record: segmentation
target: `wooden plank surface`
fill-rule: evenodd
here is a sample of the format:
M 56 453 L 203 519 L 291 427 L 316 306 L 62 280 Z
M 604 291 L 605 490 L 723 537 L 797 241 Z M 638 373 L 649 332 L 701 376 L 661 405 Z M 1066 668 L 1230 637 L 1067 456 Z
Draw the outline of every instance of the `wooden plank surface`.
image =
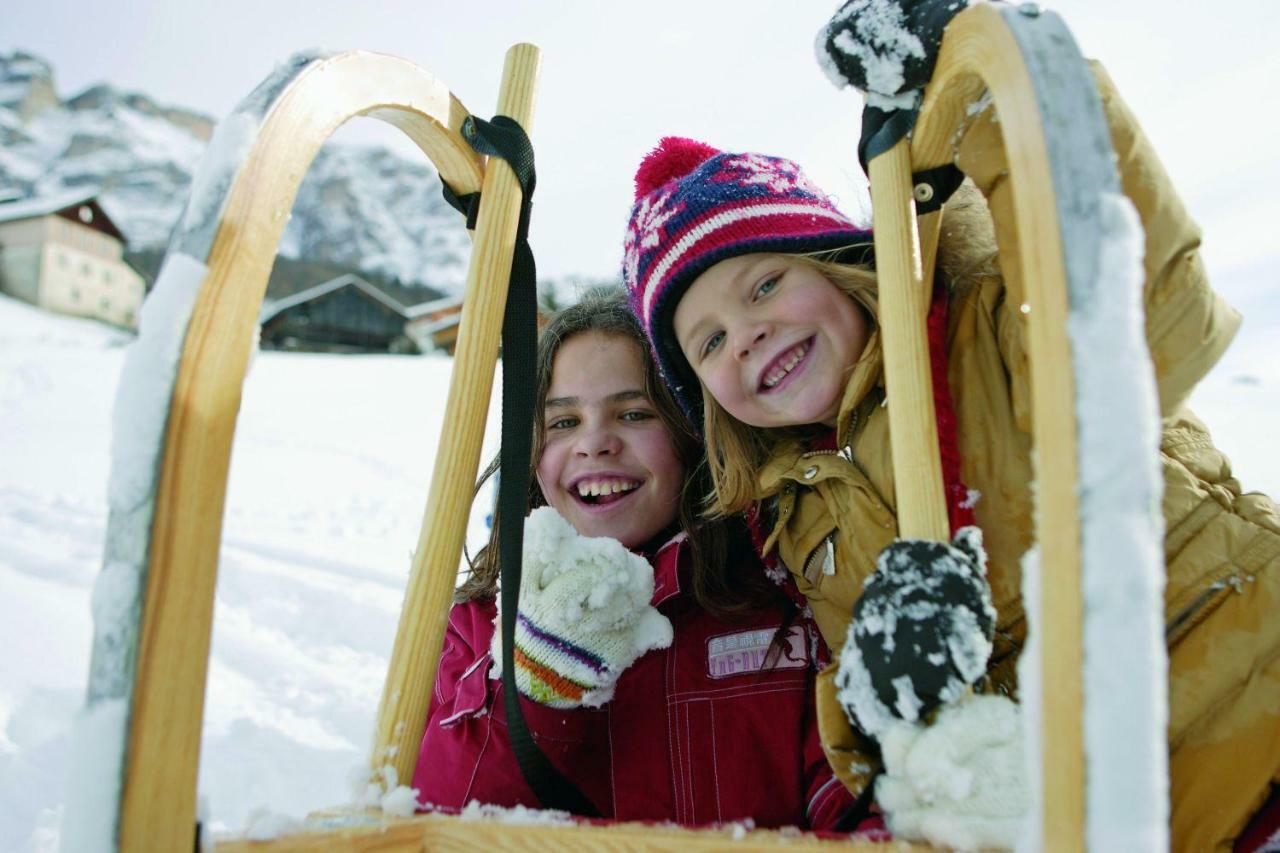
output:
M 488 411 L 522 196 L 519 184 L 510 168 L 498 158 L 488 159 L 451 380 L 432 481 L 380 705 L 370 765 L 375 779 L 384 764 L 394 766 L 400 784 L 408 784 L 413 778 L 461 555 Z M 528 132 L 532 118 L 539 60 L 537 47 L 520 43 L 507 52 L 497 112 L 515 119 Z
M 794 830 L 688 829 L 658 824 L 624 823 L 609 825 L 532 823 L 496 818 L 468 819 L 442 815 L 419 815 L 409 818 L 372 819 L 368 824 L 309 833 L 305 832 L 259 842 L 220 837 L 216 844 L 217 853 L 300 853 L 320 849 L 333 853 L 415 853 L 419 851 L 472 851 L 476 850 L 531 851 L 667 851 L 671 853 L 692 853 L 731 850 L 735 853 L 771 850 L 836 850 L 854 853 L 929 851 L 933 847 L 896 841 L 886 843 L 851 840 L 846 836 L 826 838 Z
M 195 823 L 196 785 L 217 566 L 229 460 L 245 371 L 270 268 L 300 182 L 320 146 L 343 122 L 376 106 L 391 113 L 439 158 L 438 169 L 464 190 L 479 186 L 482 162 L 462 141 L 455 125 L 466 112 L 437 79 L 400 58 L 355 51 L 313 63 L 284 89 L 265 117 L 225 197 L 221 216 L 206 262 L 208 269 L 188 326 L 169 413 L 149 549 L 149 563 L 131 711 L 118 832 L 121 850 L 191 850 Z
M 927 332 L 927 317 L 932 290 L 925 282 L 920 242 L 916 227 L 910 143 L 906 137 L 889 150 L 869 161 L 879 307 L 899 537 L 949 542 L 950 532 L 941 469 Z
M 1081 527 L 1077 491 L 1077 449 L 1074 383 L 1067 329 L 1067 276 L 1053 193 L 1053 178 L 1033 85 L 1018 46 L 997 6 L 983 3 L 964 10 L 950 24 L 912 140 L 913 159 L 919 169 L 951 162 L 956 131 L 966 119 L 969 107 L 986 89 L 994 100 L 1007 153 L 1020 258 L 1026 292 L 1035 452 L 1037 541 L 1040 558 L 1040 601 L 1027 603 L 1040 644 L 1041 694 L 1042 845 L 1048 850 L 1083 850 L 1085 811 L 1081 558 Z

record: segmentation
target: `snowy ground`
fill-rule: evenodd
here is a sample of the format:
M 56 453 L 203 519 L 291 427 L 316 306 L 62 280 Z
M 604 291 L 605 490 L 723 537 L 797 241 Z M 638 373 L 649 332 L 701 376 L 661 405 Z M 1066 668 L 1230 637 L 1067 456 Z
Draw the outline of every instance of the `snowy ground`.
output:
M 364 760 L 438 436 L 451 361 L 433 357 L 346 357 L 261 353 L 247 380 L 233 463 L 220 572 L 200 783 L 216 828 L 239 829 L 257 806 L 300 817 L 312 809 L 347 801 L 347 774 Z M 89 591 L 99 565 L 103 537 L 111 404 L 127 338 L 98 324 L 55 317 L 0 296 L 0 669 L 0 850 L 47 850 L 56 844 L 65 781 L 76 768 L 67 742 L 71 718 L 82 699 L 90 645 Z M 1280 308 L 1265 292 L 1240 307 L 1257 312 L 1233 350 L 1197 394 L 1195 403 L 1233 459 L 1246 487 L 1280 494 L 1280 457 L 1271 446 L 1280 429 L 1280 363 L 1271 356 Z M 483 528 L 478 516 L 472 524 L 473 541 Z
M 206 714 L 200 787 L 217 827 L 241 828 L 255 806 L 300 816 L 314 808 L 348 801 L 346 778 L 365 756 L 429 480 L 452 361 L 441 357 L 346 357 L 265 353 L 258 356 L 246 385 L 231 473 Z M 74 770 L 68 739 L 71 716 L 83 699 L 90 644 L 89 592 L 98 569 L 105 526 L 110 413 L 127 337 L 94 323 L 55 317 L 0 296 L 0 630 L 0 850 L 45 849 L 56 830 L 65 781 Z M 483 518 L 476 518 L 472 531 L 482 536 Z

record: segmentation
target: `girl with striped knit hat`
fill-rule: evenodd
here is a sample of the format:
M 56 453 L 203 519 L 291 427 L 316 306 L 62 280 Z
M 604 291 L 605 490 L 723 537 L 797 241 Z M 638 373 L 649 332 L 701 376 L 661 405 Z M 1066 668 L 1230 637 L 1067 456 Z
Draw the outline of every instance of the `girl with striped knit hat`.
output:
M 641 163 L 624 249 L 624 280 L 665 382 L 704 437 L 713 487 L 706 496 L 710 518 L 750 514 L 760 531 L 764 554 L 785 564 L 830 648 L 841 655 L 818 678 L 818 713 L 823 743 L 836 774 L 857 797 L 875 791 L 896 835 L 921 838 L 935 818 L 962 826 L 950 843 L 976 847 L 1012 845 L 1027 804 L 1016 712 L 1016 661 L 1026 637 L 1020 559 L 1034 543 L 1030 393 L 1022 272 L 1016 263 L 1016 240 L 1005 151 L 993 109 L 976 113 L 956 145 L 956 165 L 971 179 L 945 206 L 928 333 L 952 543 L 898 541 L 894 485 L 870 232 L 844 216 L 792 161 L 760 154 L 724 152 L 692 140 L 668 136 Z M 1161 414 L 1164 496 L 1172 838 L 1177 849 L 1219 849 L 1238 835 L 1280 774 L 1280 621 L 1272 615 L 1280 605 L 1280 512 L 1267 496 L 1243 493 L 1227 461 L 1185 401 L 1227 347 L 1241 318 L 1211 290 L 1197 249 L 1200 236 L 1142 132 L 1100 68 L 1094 70 L 1123 185 L 1145 230 L 1143 304 Z M 944 721 L 962 713 L 976 718 L 983 747 L 972 746 L 971 784 L 926 790 L 908 772 L 911 743 L 888 735 L 902 721 Z M 982 696 L 958 703 L 974 686 Z
M 824 759 L 814 720 L 813 683 L 823 650 L 815 628 L 765 575 L 740 521 L 699 519 L 699 501 L 709 486 L 696 437 L 658 376 L 642 334 L 621 293 L 590 297 L 555 316 L 541 334 L 536 371 L 535 472 L 530 491 L 514 657 L 522 710 L 534 739 L 556 768 L 579 788 L 602 816 L 622 820 L 672 821 L 689 825 L 749 820 L 759 827 L 854 828 L 864 816 Z M 472 801 L 503 806 L 539 806 L 512 753 L 496 662 L 502 658 L 495 628 L 498 518 L 490 544 L 480 553 L 451 613 L 414 784 L 424 808 L 456 811 Z M 883 825 L 875 817 L 861 828 L 874 831 Z

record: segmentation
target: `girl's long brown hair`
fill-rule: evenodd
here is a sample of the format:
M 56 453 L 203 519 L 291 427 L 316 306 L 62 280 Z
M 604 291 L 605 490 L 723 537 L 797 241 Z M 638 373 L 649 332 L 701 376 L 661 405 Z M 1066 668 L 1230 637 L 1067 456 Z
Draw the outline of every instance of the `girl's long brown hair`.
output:
M 709 519 L 702 517 L 703 502 L 713 486 L 701 443 L 660 378 L 642 330 L 627 306 L 624 293 L 619 289 L 591 292 L 578 303 L 555 314 L 540 335 L 535 370 L 535 415 L 532 459 L 539 459 L 545 444 L 544 407 L 559 346 L 575 335 L 591 332 L 621 337 L 633 343 L 642 352 L 646 393 L 671 436 L 678 457 L 687 475 L 679 500 L 677 522 L 690 539 L 693 564 L 692 579 L 694 596 L 700 605 L 720 619 L 737 619 L 751 612 L 785 605 L 785 598 L 766 577 L 750 553 L 750 541 L 741 518 L 726 516 Z M 499 573 L 497 537 L 501 519 L 495 514 L 488 544 L 472 559 L 468 577 L 455 593 L 455 601 L 463 602 L 495 595 Z M 531 477 L 526 512 L 547 503 L 535 477 Z M 497 470 L 497 459 L 483 473 L 476 489 Z

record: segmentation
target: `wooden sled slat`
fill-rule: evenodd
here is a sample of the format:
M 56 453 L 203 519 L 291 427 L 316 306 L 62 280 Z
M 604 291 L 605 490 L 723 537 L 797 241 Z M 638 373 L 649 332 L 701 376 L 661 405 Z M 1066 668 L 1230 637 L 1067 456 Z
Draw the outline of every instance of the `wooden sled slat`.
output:
M 1085 735 L 1083 551 L 1086 538 L 1107 534 L 1087 531 L 1080 512 L 1081 451 L 1076 403 L 1076 363 L 1068 333 L 1071 303 L 1086 306 L 1099 295 L 1092 291 L 1099 270 L 1093 262 L 1104 237 L 1096 206 L 1102 196 L 1121 193 L 1109 136 L 1091 75 L 1061 19 L 1030 4 L 1020 8 L 980 3 L 956 16 L 950 25 L 911 140 L 912 167 L 921 171 L 953 161 L 958 134 L 970 119 L 971 104 L 989 96 L 998 115 L 1012 188 L 1013 216 L 1025 292 L 1033 427 L 1038 567 L 1023 568 L 1038 573 L 1038 599 L 1025 602 L 1039 649 L 1039 695 L 1028 704 L 1037 708 L 1040 733 L 1040 841 L 1044 850 L 1083 850 L 1088 836 Z M 1071 235 L 1072 255 L 1063 251 L 1067 233 Z
M 952 21 L 912 141 L 913 159 L 918 170 L 952 161 L 956 131 L 965 124 L 967 108 L 987 91 L 995 103 L 1007 152 L 1027 306 L 1036 489 L 1036 533 L 1040 563 L 1040 601 L 1031 621 L 1039 639 L 1042 693 L 1039 698 L 1041 737 L 1042 839 L 1047 850 L 1083 850 L 1085 830 L 1085 779 L 1083 730 L 1081 544 L 1074 378 L 1068 333 L 1068 280 L 1054 192 L 1055 185 L 1040 107 L 1024 53 L 998 6 L 983 4 L 972 7 Z M 1037 191 L 1017 191 L 1020 187 L 1041 188 Z
M 373 851 L 380 853 L 417 853 L 421 851 L 561 851 L 669 851 L 673 853 L 693 853 L 717 851 L 820 850 L 865 853 L 872 851 L 893 851 L 897 853 L 924 853 L 934 847 L 897 841 L 887 843 L 821 837 L 793 831 L 735 829 L 731 827 L 712 829 L 686 829 L 668 825 L 621 823 L 609 825 L 504 822 L 499 818 L 470 819 L 441 815 L 419 815 L 411 818 L 375 820 L 367 825 L 334 829 L 322 832 L 305 832 L 260 842 L 237 839 L 218 839 L 217 853 L 299 853 L 321 849 L 331 853 Z
M 490 158 L 465 290 L 463 312 L 432 482 L 380 706 L 371 764 L 374 772 L 384 764 L 392 764 L 402 785 L 413 779 L 463 546 L 491 394 L 522 196 L 518 181 L 509 166 L 499 158 Z M 531 45 L 517 45 L 507 53 L 497 112 L 515 119 L 528 131 L 532 117 L 540 53 Z
M 898 527 L 899 537 L 946 542 L 950 536 L 937 433 L 926 322 L 932 293 L 932 279 L 925 279 L 920 240 L 916 228 L 912 175 L 913 167 L 909 142 L 905 137 L 890 150 L 869 161 L 879 308 Z
M 1022 50 L 998 7 L 980 3 L 958 14 L 949 25 L 912 136 L 870 163 L 884 332 L 885 360 L 900 535 L 939 540 L 948 539 L 937 450 L 937 441 L 924 326 L 932 278 L 924 278 L 924 267 L 933 268 L 939 216 L 932 213 L 918 231 L 913 215 L 911 173 L 953 162 L 955 140 L 967 121 L 969 106 L 989 91 L 1000 117 L 1013 182 L 1019 247 L 1027 290 L 1036 472 L 1037 528 L 1042 578 L 1040 611 L 1033 628 L 1041 638 L 1043 779 L 1044 804 L 1042 838 L 1054 840 L 1055 849 L 1083 849 L 1084 805 L 1081 558 L 1073 378 L 1067 330 L 1067 276 L 1052 188 L 1054 184 L 1035 91 Z M 927 259 L 922 261 L 920 231 L 930 235 Z M 1017 192 L 1018 186 L 1042 190 Z
M 464 193 L 480 188 L 483 162 L 460 137 L 459 127 L 467 112 L 436 78 L 400 58 L 355 51 L 306 64 L 275 96 L 252 139 L 252 145 L 215 212 L 222 211 L 206 255 L 197 249 L 199 234 L 175 237 L 176 249 L 198 255 L 208 268 L 187 327 L 183 352 L 172 394 L 151 531 L 147 580 L 130 713 L 118 830 L 118 846 L 124 850 L 190 850 L 195 822 L 195 795 L 214 595 L 229 460 L 242 386 L 258 314 L 277 247 L 302 178 L 323 141 L 354 115 L 371 114 L 402 127 L 436 163 L 443 178 Z

